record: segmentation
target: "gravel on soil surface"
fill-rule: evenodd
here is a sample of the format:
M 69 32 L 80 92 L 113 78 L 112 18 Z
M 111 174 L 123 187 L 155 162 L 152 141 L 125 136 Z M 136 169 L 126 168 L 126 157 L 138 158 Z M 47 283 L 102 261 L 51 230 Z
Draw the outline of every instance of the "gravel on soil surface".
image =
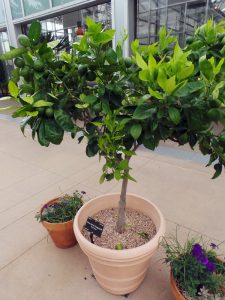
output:
M 102 233 L 101 238 L 94 236 L 94 244 L 104 248 L 115 249 L 119 248 L 126 249 L 134 248 L 142 245 L 146 243 L 153 238 L 156 233 L 156 227 L 151 218 L 141 212 L 140 211 L 128 208 L 126 210 L 126 228 L 125 232 L 121 234 L 117 233 L 115 229 L 117 218 L 118 212 L 118 208 L 111 208 L 100 211 L 92 217 L 96 220 L 104 224 L 104 228 Z M 86 239 L 90 240 L 90 234 L 87 230 L 83 228 L 82 233 Z

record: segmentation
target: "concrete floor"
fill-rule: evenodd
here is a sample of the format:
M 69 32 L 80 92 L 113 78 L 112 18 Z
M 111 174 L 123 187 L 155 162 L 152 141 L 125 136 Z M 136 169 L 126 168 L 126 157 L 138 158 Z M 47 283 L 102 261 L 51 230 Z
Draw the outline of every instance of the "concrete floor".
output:
M 0 116 L 0 239 L 1 243 L 0 258 L 0 300 L 57 300 L 61 299 L 78 300 L 100 300 L 123 299 L 125 296 L 114 296 L 107 293 L 100 288 L 94 278 L 87 259 L 78 246 L 67 250 L 60 250 L 55 247 L 42 226 L 36 222 L 35 213 L 44 202 L 62 193 L 77 190 L 84 190 L 90 198 L 103 193 L 120 192 L 120 183 L 112 182 L 99 185 L 98 180 L 101 172 L 98 158 L 87 158 L 84 153 L 85 144 L 77 145 L 77 142 L 66 135 L 62 145 L 44 148 L 31 139 L 29 129 L 26 133 L 26 138 L 23 137 L 16 122 Z M 199 152 L 190 152 L 189 147 L 179 148 L 170 143 L 160 146 L 156 153 L 141 148 L 132 162 L 133 170 L 131 174 L 137 179 L 138 183 L 129 183 L 128 191 L 147 197 L 156 203 L 165 215 L 167 222 L 167 233 L 174 233 L 178 225 L 179 237 L 184 240 L 188 233 L 192 235 L 205 235 L 206 240 L 220 242 L 225 239 L 225 203 L 224 199 L 225 189 L 225 174 L 215 180 L 210 179 L 213 173 L 212 168 L 204 168 L 205 158 Z M 172 300 L 169 283 L 169 271 L 162 261 L 163 253 L 160 249 L 153 258 L 147 276 L 139 289 L 127 297 L 131 300 Z M 225 246 L 220 248 L 225 254 Z

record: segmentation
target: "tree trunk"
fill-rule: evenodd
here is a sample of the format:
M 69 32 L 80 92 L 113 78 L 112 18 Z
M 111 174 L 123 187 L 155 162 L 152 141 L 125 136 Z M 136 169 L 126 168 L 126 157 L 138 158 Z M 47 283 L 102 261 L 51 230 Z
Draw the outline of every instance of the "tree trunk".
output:
M 127 178 L 124 178 L 122 184 L 121 192 L 120 197 L 120 199 L 118 205 L 118 217 L 116 227 L 116 231 L 121 234 L 122 233 L 125 231 L 125 225 L 126 225 L 125 221 L 125 217 L 126 199 L 126 194 L 127 190 L 128 180 Z M 129 169 L 128 169 L 124 172 L 126 176 L 129 172 Z

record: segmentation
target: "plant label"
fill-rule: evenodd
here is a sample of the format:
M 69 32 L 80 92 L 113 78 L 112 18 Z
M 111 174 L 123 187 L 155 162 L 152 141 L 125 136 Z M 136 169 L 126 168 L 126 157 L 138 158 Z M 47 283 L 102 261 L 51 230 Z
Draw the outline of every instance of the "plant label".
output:
M 95 235 L 99 237 L 101 237 L 101 235 L 103 231 L 104 225 L 96 220 L 90 217 L 88 217 L 88 218 L 84 227 L 85 227 L 86 230 Z

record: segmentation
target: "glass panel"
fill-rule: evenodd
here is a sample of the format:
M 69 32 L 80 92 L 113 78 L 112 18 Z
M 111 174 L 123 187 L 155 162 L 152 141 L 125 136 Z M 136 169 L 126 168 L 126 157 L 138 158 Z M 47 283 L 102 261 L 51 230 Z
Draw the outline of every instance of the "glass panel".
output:
M 21 0 L 10 0 L 10 5 L 13 19 L 15 19 L 23 17 L 22 9 L 21 4 Z
M 2 0 L 0 0 L 0 24 L 4 24 L 5 22 L 5 16 L 4 11 L 3 4 Z
M 165 7 L 167 6 L 167 0 L 151 0 L 150 3 L 150 5 L 151 9 L 155 9 Z
M 67 36 L 70 42 L 75 41 L 77 37 L 76 34 L 77 29 L 77 25 L 81 26 L 82 30 L 85 31 L 86 21 L 86 16 L 88 15 L 92 17 L 96 21 L 102 23 L 105 28 L 111 28 L 111 6 L 109 2 L 102 4 L 79 10 L 73 11 L 63 15 L 48 19 L 40 21 L 42 26 L 42 31 L 44 35 L 47 40 L 55 38 L 56 39 L 61 39 Z M 26 34 L 28 31 L 30 24 L 24 24 L 23 27 L 23 32 Z
M 52 0 L 52 5 L 55 6 L 61 5 L 72 1 L 74 0 Z
M 49 1 L 47 0 L 23 0 L 24 5 L 25 15 L 30 15 L 35 13 L 38 12 L 45 10 L 49 8 Z
M 207 0 L 190 1 L 186 0 L 137 0 L 137 11 L 136 30 L 137 38 L 141 39 L 141 43 L 146 44 L 148 40 L 153 41 L 157 40 L 157 36 L 162 25 L 165 25 L 167 30 L 171 30 L 171 34 L 176 35 L 183 46 L 186 37 L 193 34 L 195 26 L 203 25 L 206 19 L 212 18 L 216 21 L 224 20 L 225 8 L 225 0 L 209 0 L 209 7 L 207 12 L 206 6 Z M 169 6 L 166 8 L 167 2 Z
M 13 68 L 13 62 L 11 61 L 0 61 L 0 95 L 3 96 L 8 94 L 7 83 L 9 76 Z M 0 31 L 0 54 L 4 53 L 10 49 L 9 46 L 9 44 L 8 35 L 6 31 L 2 31 L 1 33 Z

